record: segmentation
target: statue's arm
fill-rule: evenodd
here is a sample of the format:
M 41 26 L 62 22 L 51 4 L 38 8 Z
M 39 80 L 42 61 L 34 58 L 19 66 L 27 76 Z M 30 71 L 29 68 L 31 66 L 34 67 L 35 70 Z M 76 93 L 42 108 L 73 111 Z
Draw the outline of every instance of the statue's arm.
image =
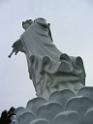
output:
M 12 48 L 13 48 L 11 53 L 10 53 L 8 57 L 9 57 L 10 59 L 14 52 L 15 54 L 16 55 L 19 51 L 24 52 L 23 50 L 23 46 L 21 40 L 22 39 L 18 39 L 17 41 L 13 43 Z

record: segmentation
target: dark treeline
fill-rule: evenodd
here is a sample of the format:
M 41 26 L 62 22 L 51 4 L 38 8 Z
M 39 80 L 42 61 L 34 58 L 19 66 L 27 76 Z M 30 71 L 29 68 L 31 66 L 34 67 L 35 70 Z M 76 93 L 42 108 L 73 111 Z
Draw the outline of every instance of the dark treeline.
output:
M 15 116 L 15 108 L 13 107 L 11 107 L 9 111 L 5 110 L 1 113 L 0 122 L 0 124 L 10 124 L 12 120 L 11 119 L 14 114 Z

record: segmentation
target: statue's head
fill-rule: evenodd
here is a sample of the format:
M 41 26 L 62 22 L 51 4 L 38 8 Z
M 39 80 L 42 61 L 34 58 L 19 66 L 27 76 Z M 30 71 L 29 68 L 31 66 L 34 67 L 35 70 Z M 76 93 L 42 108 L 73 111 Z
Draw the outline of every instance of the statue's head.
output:
M 47 23 L 46 19 L 42 18 L 38 18 L 33 21 L 43 26 L 48 26 L 49 23 Z
M 50 28 L 50 23 L 48 23 L 46 19 L 42 18 L 38 18 L 34 20 L 34 23 L 36 23 L 42 27 L 41 29 L 43 30 L 44 29 L 49 29 L 47 30 L 49 35 L 49 36 L 51 40 L 52 41 L 53 41 Z
M 28 29 L 28 28 L 32 23 L 33 22 L 30 18 L 29 20 L 23 21 L 22 24 L 23 29 L 26 29 L 24 30 Z

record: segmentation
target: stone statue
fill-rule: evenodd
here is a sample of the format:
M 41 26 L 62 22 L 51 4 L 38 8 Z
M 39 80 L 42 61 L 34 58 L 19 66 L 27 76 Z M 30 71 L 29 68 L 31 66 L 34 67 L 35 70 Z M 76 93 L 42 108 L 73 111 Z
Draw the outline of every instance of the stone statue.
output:
M 52 92 L 63 90 L 65 89 L 69 89 L 75 92 L 76 92 L 82 87 L 84 87 L 85 83 L 85 72 L 82 59 L 80 56 L 76 57 L 70 56 L 65 53 L 60 52 L 56 47 L 53 42 L 53 41 L 50 28 L 50 24 L 43 18 L 38 18 L 33 21 L 31 20 L 27 20 L 23 22 L 22 21 L 22 26 L 25 30 L 18 40 L 12 45 L 13 49 L 9 57 L 11 57 L 13 53 L 17 54 L 20 51 L 24 53 L 25 53 L 27 61 L 28 67 L 29 76 L 31 80 L 32 80 L 36 91 L 36 95 L 41 97 L 48 98 Z

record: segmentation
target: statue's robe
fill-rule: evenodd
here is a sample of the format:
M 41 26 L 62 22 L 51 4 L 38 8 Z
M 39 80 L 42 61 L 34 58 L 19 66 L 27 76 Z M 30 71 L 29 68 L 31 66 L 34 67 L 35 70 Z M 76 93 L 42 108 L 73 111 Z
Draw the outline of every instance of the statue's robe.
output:
M 49 28 L 47 23 L 44 24 L 36 22 L 32 22 L 34 23 L 21 35 L 20 39 L 22 43 L 24 53 L 25 53 L 28 65 L 28 67 L 29 75 L 32 80 L 33 81 L 37 96 L 48 97 L 52 92 L 65 89 L 70 89 L 74 91 L 76 91 L 85 85 L 85 73 L 82 59 L 79 57 L 73 57 L 63 53 L 59 51 L 53 43 L 50 37 L 49 32 Z

